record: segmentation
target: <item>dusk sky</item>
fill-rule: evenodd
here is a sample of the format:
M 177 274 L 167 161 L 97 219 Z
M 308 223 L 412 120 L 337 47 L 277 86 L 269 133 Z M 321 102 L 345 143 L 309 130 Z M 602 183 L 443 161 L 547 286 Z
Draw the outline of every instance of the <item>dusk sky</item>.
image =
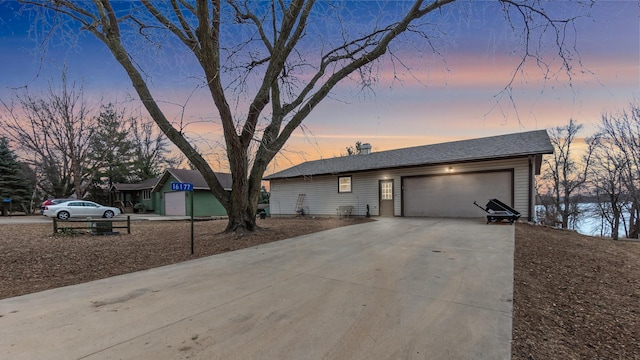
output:
M 581 59 L 574 63 L 574 75 L 570 84 L 565 74 L 545 81 L 533 61 L 523 74 L 515 75 L 513 102 L 501 91 L 509 83 L 519 59 L 516 48 L 518 37 L 512 34 L 502 15 L 475 14 L 465 20 L 459 12 L 449 16 L 445 28 L 450 37 L 439 43 L 442 57 L 411 50 L 411 46 L 397 47 L 398 53 L 413 70 L 396 72 L 400 79 L 393 81 L 393 71 L 388 63 L 380 63 L 378 81 L 371 90 L 362 91 L 353 83 L 342 84 L 304 121 L 305 131 L 298 130 L 268 173 L 308 160 L 338 156 L 357 141 L 370 143 L 375 151 L 548 128 L 566 124 L 572 118 L 585 126 L 584 136 L 593 133 L 603 113 L 615 113 L 628 108 L 629 103 L 640 100 L 640 7 L 638 1 L 598 1 L 593 8 L 584 12 L 591 15 L 576 20 L 576 47 Z M 62 67 L 66 64 L 70 79 L 83 84 L 89 99 L 117 102 L 138 112 L 141 108 L 127 76 L 103 45 L 86 33 L 75 39 L 54 39 L 44 54 L 36 47 L 40 39 L 34 28 L 33 14 L 14 12 L 21 6 L 11 1 L 0 2 L 0 99 L 10 100 L 13 88 L 28 85 L 32 93 L 44 89 L 49 81 L 59 81 Z M 153 91 L 167 102 L 165 110 L 177 121 L 180 116 L 180 107 L 169 103 L 184 104 L 191 95 L 184 116 L 185 122 L 196 122 L 186 128 L 190 136 L 209 141 L 198 145 L 202 151 L 220 141 L 221 130 L 207 92 L 202 91 L 192 94 L 195 85 L 190 79 L 190 59 L 177 47 L 164 58 L 145 65 L 153 79 Z

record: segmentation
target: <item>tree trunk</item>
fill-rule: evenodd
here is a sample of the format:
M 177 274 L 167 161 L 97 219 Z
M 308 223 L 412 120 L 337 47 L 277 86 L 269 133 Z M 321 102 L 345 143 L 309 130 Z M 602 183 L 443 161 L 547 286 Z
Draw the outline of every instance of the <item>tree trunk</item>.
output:
M 78 159 L 76 158 L 74 153 L 71 153 L 74 158 L 72 158 L 72 170 L 74 186 L 75 197 L 78 199 L 83 199 L 84 197 L 84 193 L 82 189 L 82 179 L 80 167 L 78 161 Z
M 614 206 L 613 215 L 613 221 L 612 225 L 611 234 L 613 240 L 618 240 L 619 238 L 619 233 L 620 217 L 620 213 Z
M 640 238 L 639 237 L 639 232 L 640 222 L 639 220 L 640 210 L 635 202 L 634 202 L 630 211 L 629 222 L 629 238 L 636 239 Z
M 254 213 L 252 216 L 250 209 L 241 205 L 246 204 L 246 201 L 232 201 L 232 205 L 230 211 L 228 211 L 228 225 L 224 232 L 233 232 L 240 233 L 251 232 L 256 230 L 256 218 Z
M 570 204 L 568 200 L 568 197 L 565 195 L 563 202 L 564 207 L 563 208 L 561 212 L 562 224 L 562 229 L 568 229 L 569 218 L 570 214 Z
M 234 232 L 238 233 L 251 232 L 256 230 L 255 210 L 250 203 L 250 188 L 248 178 L 248 164 L 247 149 L 237 137 L 228 142 L 228 154 L 230 162 L 230 168 L 232 175 L 232 187 L 230 200 L 226 207 L 228 215 L 228 224 L 225 232 Z
M 228 223 L 225 232 L 232 232 L 241 233 L 256 231 L 256 212 L 249 202 L 249 187 L 245 176 L 234 176 L 231 194 L 231 200 L 227 207 L 228 219 Z

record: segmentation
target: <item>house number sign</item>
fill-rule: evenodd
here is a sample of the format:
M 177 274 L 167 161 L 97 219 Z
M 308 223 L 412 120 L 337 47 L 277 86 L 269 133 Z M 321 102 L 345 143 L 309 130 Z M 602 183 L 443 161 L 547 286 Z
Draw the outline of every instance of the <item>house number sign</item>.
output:
M 174 191 L 193 191 L 193 187 L 194 187 L 193 183 L 187 183 L 175 182 L 171 182 L 171 190 Z

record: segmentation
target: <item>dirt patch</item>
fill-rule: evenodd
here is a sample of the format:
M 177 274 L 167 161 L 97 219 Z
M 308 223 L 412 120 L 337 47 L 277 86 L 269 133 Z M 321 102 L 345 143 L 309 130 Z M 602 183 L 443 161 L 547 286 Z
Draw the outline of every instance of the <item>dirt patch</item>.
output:
M 254 234 L 239 236 L 232 234 L 221 234 L 227 224 L 226 220 L 200 221 L 194 223 L 195 255 L 191 255 L 190 221 L 132 221 L 131 235 L 126 235 L 126 229 L 116 229 L 122 234 L 101 236 L 91 235 L 53 235 L 53 224 L 30 224 L 0 225 L 0 299 L 17 296 L 48 289 L 81 283 L 113 276 L 161 266 L 249 247 L 333 228 L 361 223 L 371 219 L 357 218 L 272 218 L 256 220 L 262 230 Z
M 640 243 L 608 240 L 586 236 L 571 232 L 519 223 L 516 228 L 516 248 L 515 253 L 513 335 L 512 355 L 514 360 L 557 359 L 640 359 Z

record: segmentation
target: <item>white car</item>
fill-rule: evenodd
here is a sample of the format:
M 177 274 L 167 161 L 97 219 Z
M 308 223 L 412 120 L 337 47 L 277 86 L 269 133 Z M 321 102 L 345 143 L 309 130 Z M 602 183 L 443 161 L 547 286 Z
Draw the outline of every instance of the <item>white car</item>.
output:
M 89 201 L 81 200 L 73 200 L 57 204 L 45 206 L 43 213 L 43 215 L 50 217 L 56 217 L 61 220 L 66 220 L 72 217 L 76 218 L 93 217 L 98 217 L 111 218 L 120 214 L 120 210 L 118 208 L 105 206 Z

